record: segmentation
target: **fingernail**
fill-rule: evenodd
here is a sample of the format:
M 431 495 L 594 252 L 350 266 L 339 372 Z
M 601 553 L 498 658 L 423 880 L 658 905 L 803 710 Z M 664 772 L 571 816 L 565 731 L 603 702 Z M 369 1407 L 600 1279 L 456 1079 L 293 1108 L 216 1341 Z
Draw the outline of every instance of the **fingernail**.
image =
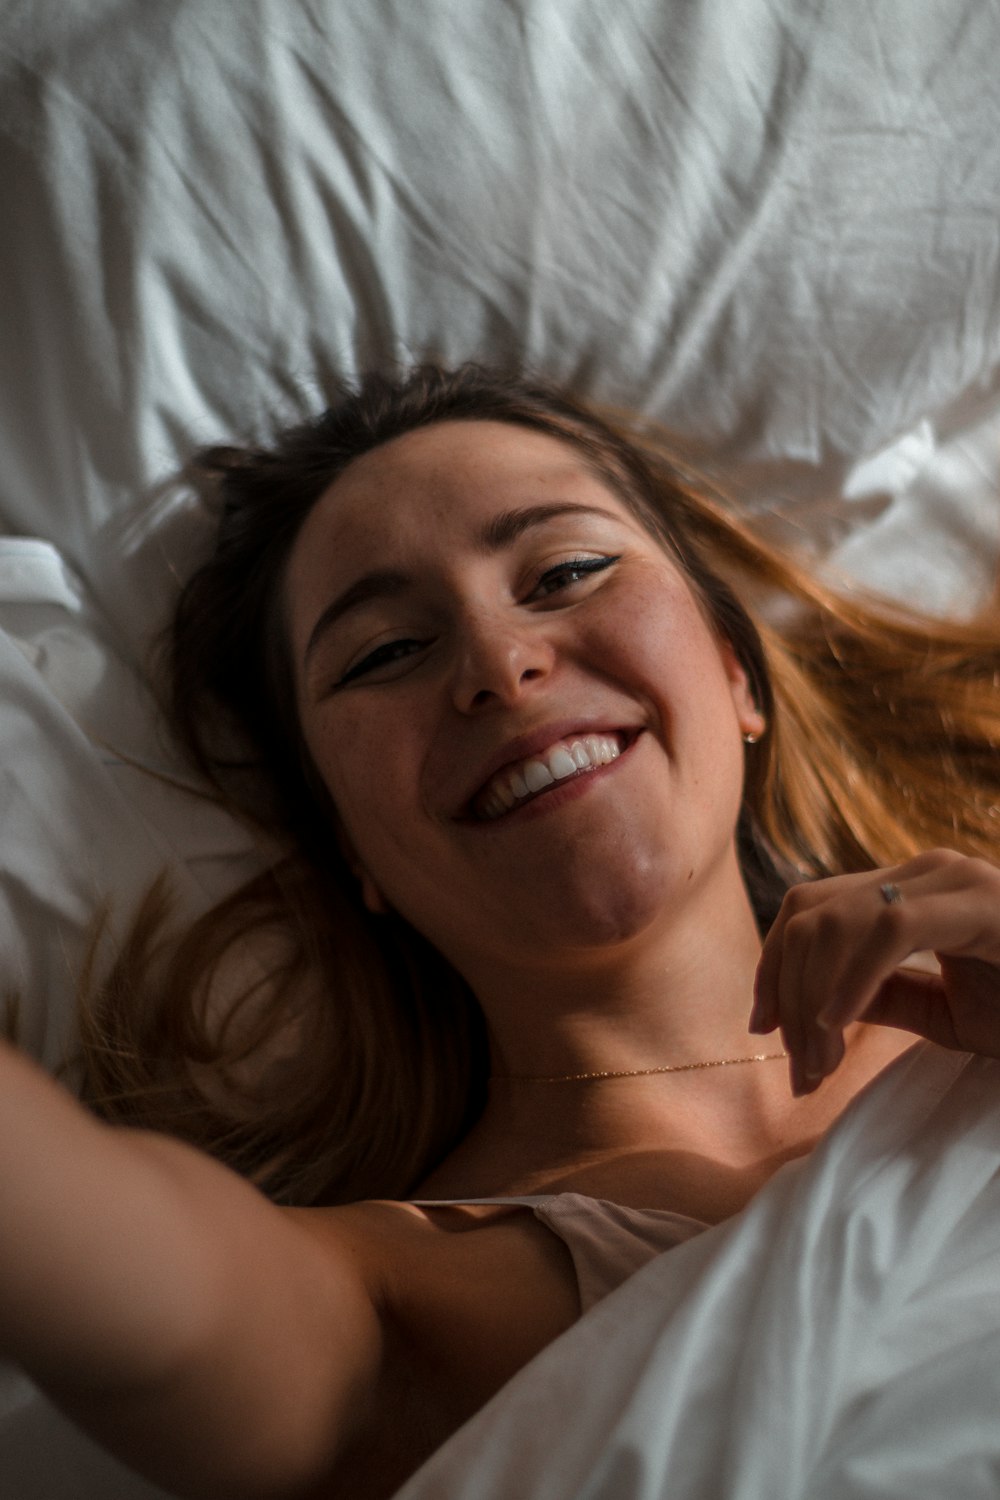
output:
M 755 1034 L 763 1034 L 773 1029 L 773 1024 L 768 1024 L 769 1020 L 765 1004 L 758 998 L 754 1003 L 751 1011 L 748 1026 L 749 1032 Z
M 797 1060 L 793 1060 L 791 1067 L 791 1088 L 793 1096 L 802 1097 L 815 1091 L 823 1081 L 822 1077 L 812 1077 L 808 1076 L 801 1065 Z
M 830 1032 L 842 1029 L 849 1019 L 852 1009 L 852 1002 L 841 999 L 833 1001 L 822 1009 L 814 1019 L 814 1024 L 823 1032 Z
M 826 1068 L 826 1049 L 823 1039 L 813 1031 L 806 1038 L 804 1049 L 804 1073 L 807 1078 L 818 1080 L 825 1076 Z
M 811 1087 L 810 1083 L 806 1079 L 802 1068 L 797 1058 L 792 1058 L 790 1063 L 791 1083 L 792 1096 L 799 1097 L 809 1092 Z

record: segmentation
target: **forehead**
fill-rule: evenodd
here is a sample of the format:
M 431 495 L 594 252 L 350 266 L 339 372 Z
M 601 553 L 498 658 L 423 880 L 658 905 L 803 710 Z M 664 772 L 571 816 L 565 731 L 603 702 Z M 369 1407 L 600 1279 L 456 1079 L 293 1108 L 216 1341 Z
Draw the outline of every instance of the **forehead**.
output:
M 386 531 L 396 537 L 411 527 L 425 536 L 428 521 L 455 530 L 515 501 L 549 501 L 555 498 L 580 498 L 581 489 L 624 516 L 626 510 L 570 443 L 534 430 L 500 421 L 447 421 L 397 437 L 353 462 L 322 496 L 306 524 L 314 523 L 312 530 L 337 531 L 345 542 L 356 535 L 360 540 Z
M 341 589 L 361 576 L 384 567 L 408 569 L 474 551 L 485 522 L 501 513 L 558 503 L 593 506 L 640 531 L 629 510 L 572 445 L 538 431 L 498 422 L 448 421 L 395 438 L 352 462 L 318 499 L 296 538 L 285 573 L 284 616 L 294 638 L 306 631 L 308 617 L 328 602 L 331 589 Z

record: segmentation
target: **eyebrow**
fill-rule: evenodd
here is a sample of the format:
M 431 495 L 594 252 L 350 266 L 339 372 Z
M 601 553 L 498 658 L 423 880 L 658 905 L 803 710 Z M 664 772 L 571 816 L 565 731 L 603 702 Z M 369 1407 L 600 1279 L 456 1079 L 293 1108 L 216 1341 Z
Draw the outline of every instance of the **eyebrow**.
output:
M 598 507 L 568 501 L 531 506 L 523 509 L 502 511 L 492 518 L 475 537 L 474 547 L 477 554 L 489 556 L 509 547 L 528 530 L 561 516 L 570 514 L 593 515 L 616 521 L 622 518 Z M 303 668 L 307 664 L 320 639 L 346 614 L 374 600 L 395 597 L 409 590 L 415 581 L 413 576 L 394 569 L 378 569 L 363 575 L 336 597 L 322 612 L 313 627 L 303 654 Z

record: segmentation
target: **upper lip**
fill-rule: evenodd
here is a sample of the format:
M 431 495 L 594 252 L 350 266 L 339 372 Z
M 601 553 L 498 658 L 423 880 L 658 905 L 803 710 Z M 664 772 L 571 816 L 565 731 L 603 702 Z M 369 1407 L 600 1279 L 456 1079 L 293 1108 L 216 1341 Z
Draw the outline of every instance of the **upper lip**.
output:
M 628 726 L 607 717 L 595 718 L 577 717 L 559 720 L 540 726 L 534 731 L 517 736 L 505 743 L 482 767 L 474 784 L 468 791 L 459 809 L 458 817 L 474 816 L 473 805 L 479 795 L 498 772 L 541 753 L 560 741 L 571 741 L 587 735 L 621 733 L 630 740 L 641 732 L 641 725 Z

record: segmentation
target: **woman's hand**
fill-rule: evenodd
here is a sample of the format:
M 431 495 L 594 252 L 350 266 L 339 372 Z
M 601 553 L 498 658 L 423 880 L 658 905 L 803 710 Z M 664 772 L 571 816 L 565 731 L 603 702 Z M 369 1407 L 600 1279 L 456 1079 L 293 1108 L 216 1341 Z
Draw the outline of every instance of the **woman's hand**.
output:
M 780 1026 L 792 1063 L 794 1093 L 809 1093 L 838 1066 L 844 1054 L 843 1026 L 858 1020 L 905 1029 L 947 1048 L 1000 1058 L 1000 868 L 982 859 L 937 848 L 891 868 L 827 878 L 795 886 L 789 891 L 766 939 L 756 977 L 750 1031 L 766 1033 Z M 931 949 L 939 963 L 940 975 L 899 968 L 913 954 Z

